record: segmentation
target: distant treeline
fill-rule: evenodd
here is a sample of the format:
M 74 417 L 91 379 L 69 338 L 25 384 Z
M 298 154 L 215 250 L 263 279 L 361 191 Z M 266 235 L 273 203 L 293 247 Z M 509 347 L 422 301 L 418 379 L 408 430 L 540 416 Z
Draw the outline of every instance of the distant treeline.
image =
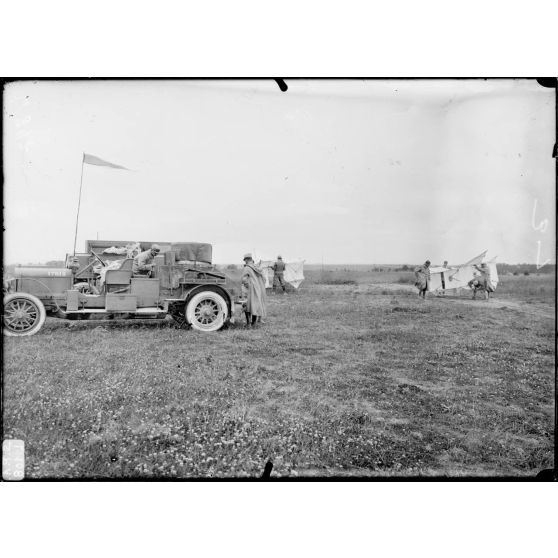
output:
M 505 274 L 505 273 L 518 275 L 520 274 L 543 273 L 555 273 L 556 269 L 556 264 L 547 264 L 538 269 L 536 264 L 513 264 L 497 263 L 497 267 L 499 272 Z
M 412 272 L 420 264 L 408 264 L 398 265 L 394 264 L 388 265 L 371 265 L 361 264 L 349 265 L 337 264 L 339 265 L 327 264 L 323 265 L 319 264 L 306 264 L 305 269 L 320 270 L 318 269 L 345 271 L 357 270 L 365 272 Z M 556 264 L 548 264 L 538 269 L 536 264 L 528 264 L 524 263 L 518 264 L 509 264 L 496 262 L 499 273 L 503 275 L 510 274 L 516 275 L 543 274 L 553 274 L 556 270 Z
M 538 269 L 536 264 L 529 264 L 525 263 L 519 264 L 509 264 L 497 262 L 498 272 L 502 274 L 524 275 L 540 273 L 555 273 L 556 264 L 548 264 Z M 365 268 L 372 272 L 412 272 L 416 268 L 418 264 L 388 265 L 374 265 L 370 266 L 363 264 L 352 266 L 325 264 L 324 268 L 342 269 L 348 272 L 352 267 Z M 65 261 L 54 260 L 43 263 L 28 263 L 22 265 L 41 265 L 55 267 L 64 267 Z M 240 269 L 243 265 L 229 264 L 216 265 L 217 269 L 228 270 Z M 4 266 L 4 274 L 9 276 L 13 275 L 14 270 L 19 264 L 12 264 Z M 307 269 L 323 267 L 318 264 L 306 264 Z
M 501 274 L 526 275 L 540 273 L 555 273 L 556 264 L 547 264 L 539 269 L 537 269 L 537 265 L 524 263 L 518 264 L 509 264 L 496 262 L 498 271 Z M 375 271 L 413 271 L 416 266 L 408 265 L 402 265 L 404 266 L 392 268 L 378 267 L 374 268 Z

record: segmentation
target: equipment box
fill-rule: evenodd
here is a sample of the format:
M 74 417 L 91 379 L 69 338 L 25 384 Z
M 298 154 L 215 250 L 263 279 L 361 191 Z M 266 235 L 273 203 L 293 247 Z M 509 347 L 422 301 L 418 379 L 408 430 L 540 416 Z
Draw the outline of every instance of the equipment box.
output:
M 137 302 L 140 307 L 151 306 L 155 306 L 159 296 L 159 288 L 160 280 L 151 278 L 131 278 L 131 294 L 137 297 Z
M 137 308 L 137 298 L 135 295 L 125 294 L 106 294 L 106 303 L 105 307 L 107 311 L 119 312 L 126 312 L 135 311 Z

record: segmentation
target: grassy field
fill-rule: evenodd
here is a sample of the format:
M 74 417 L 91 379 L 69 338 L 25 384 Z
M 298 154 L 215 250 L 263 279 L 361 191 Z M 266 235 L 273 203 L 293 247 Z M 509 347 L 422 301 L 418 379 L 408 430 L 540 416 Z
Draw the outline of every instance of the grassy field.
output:
M 174 329 L 170 322 L 73 322 L 51 319 L 36 337 L 4 339 L 4 438 L 25 439 L 27 478 L 148 478 L 259 477 L 268 458 L 274 465 L 272 477 L 337 476 L 492 475 L 534 476 L 540 469 L 553 467 L 554 335 L 554 276 L 504 276 L 491 302 L 456 296 L 419 300 L 403 272 L 375 273 L 364 267 L 345 270 L 341 267 L 307 270 L 307 280 L 296 293 L 269 296 L 269 315 L 260 329 L 246 330 L 237 324 L 220 333 L 206 334 Z

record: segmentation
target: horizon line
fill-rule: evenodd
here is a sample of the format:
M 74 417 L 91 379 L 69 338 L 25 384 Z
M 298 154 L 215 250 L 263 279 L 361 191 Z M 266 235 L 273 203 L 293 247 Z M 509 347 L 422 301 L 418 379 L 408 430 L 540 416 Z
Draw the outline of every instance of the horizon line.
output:
M 407 265 L 422 265 L 420 264 L 406 262 L 398 263 L 373 263 L 361 262 L 357 263 L 339 262 L 312 262 L 303 260 L 305 265 L 314 265 L 318 266 L 327 265 L 334 265 L 339 266 L 343 265 L 350 266 L 374 266 L 391 267 Z M 5 267 L 12 266 L 23 266 L 38 265 L 36 266 L 46 265 L 46 262 L 34 262 L 22 263 L 14 262 L 16 263 L 3 264 Z M 537 262 L 525 262 L 511 263 L 497 260 L 496 265 L 519 265 L 538 266 Z M 243 265 L 242 263 L 232 262 L 212 262 L 212 265 Z M 549 262 L 539 267 L 541 269 L 547 266 L 556 266 L 556 262 Z M 52 261 L 63 261 L 61 260 L 49 260 Z M 455 265 L 465 265 L 463 264 L 452 264 Z M 300 259 L 292 261 L 301 261 Z

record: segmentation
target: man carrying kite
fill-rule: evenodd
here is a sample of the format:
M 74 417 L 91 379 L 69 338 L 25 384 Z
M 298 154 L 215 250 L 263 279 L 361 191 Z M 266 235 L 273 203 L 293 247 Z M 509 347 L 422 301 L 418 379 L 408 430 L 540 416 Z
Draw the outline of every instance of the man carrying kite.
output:
M 480 272 L 480 276 L 477 276 L 469 282 L 469 286 L 473 289 L 473 299 L 476 299 L 476 295 L 478 290 L 484 290 L 486 294 L 486 299 L 489 299 L 490 293 L 494 292 L 495 290 L 493 283 L 491 281 L 490 268 L 486 263 L 482 263 L 480 267 L 474 263 L 474 267 Z

